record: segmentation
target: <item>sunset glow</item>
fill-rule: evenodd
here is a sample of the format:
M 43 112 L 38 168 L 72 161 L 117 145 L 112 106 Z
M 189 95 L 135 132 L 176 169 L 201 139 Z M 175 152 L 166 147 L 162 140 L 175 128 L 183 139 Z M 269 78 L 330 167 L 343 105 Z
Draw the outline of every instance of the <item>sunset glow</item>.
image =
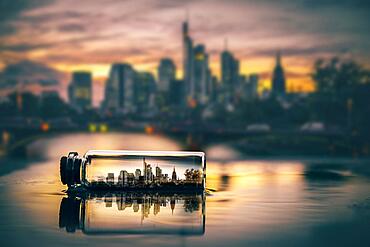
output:
M 111 1 L 109 5 L 103 5 L 98 1 L 83 1 L 76 3 L 75 1 L 37 1 L 30 4 L 16 1 L 5 5 L 15 5 L 10 14 L 5 13 L 0 28 L 0 69 L 23 60 L 29 60 L 42 63 L 67 75 L 61 81 L 62 85 L 68 85 L 70 72 L 77 70 L 90 70 L 98 83 L 104 82 L 108 75 L 111 64 L 115 62 L 129 62 L 139 71 L 150 71 L 156 75 L 160 57 L 170 57 L 175 61 L 177 68 L 177 76 L 182 77 L 181 23 L 185 20 L 187 10 L 189 14 L 190 32 L 196 43 L 204 43 L 210 55 L 210 64 L 213 74 L 220 77 L 220 54 L 224 48 L 224 40 L 228 38 L 228 48 L 240 61 L 242 74 L 258 73 L 261 77 L 259 91 L 270 88 L 271 75 L 275 60 L 274 56 L 279 49 L 282 53 L 284 66 L 287 76 L 287 91 L 297 91 L 312 92 L 315 87 L 310 75 L 314 60 L 321 57 L 340 56 L 352 57 L 368 65 L 368 39 L 366 10 L 357 5 L 350 6 L 344 2 L 336 4 L 314 3 L 308 4 L 297 2 L 284 1 L 278 4 L 273 1 L 166 1 Z M 101 100 L 101 93 L 96 93 L 94 101 Z M 347 18 L 336 18 L 343 15 Z

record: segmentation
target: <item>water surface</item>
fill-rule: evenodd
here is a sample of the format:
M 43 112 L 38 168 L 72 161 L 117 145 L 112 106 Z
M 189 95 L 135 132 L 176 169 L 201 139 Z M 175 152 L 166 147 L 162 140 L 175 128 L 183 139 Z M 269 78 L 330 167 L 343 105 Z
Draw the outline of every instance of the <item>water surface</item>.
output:
M 246 157 L 235 150 L 222 144 L 207 148 L 207 187 L 216 191 L 205 197 L 204 206 L 197 201 L 198 211 L 186 211 L 185 199 L 168 196 L 159 197 L 167 202 L 160 205 L 160 211 L 155 212 L 155 202 L 145 212 L 151 231 L 132 234 L 128 231 L 117 234 L 108 234 L 91 235 L 78 228 L 72 233 L 60 226 L 60 208 L 62 200 L 68 197 L 62 192 L 65 188 L 59 181 L 59 157 L 71 151 L 77 151 L 82 154 L 89 149 L 128 149 L 157 150 L 181 150 L 181 144 L 166 137 L 137 134 L 74 134 L 52 137 L 35 142 L 27 149 L 31 158 L 27 160 L 13 158 L 1 161 L 0 175 L 0 236 L 5 246 L 122 246 L 126 245 L 139 246 L 150 245 L 173 246 L 268 246 L 274 245 L 295 246 L 349 246 L 358 243 L 370 246 L 370 181 L 367 175 L 370 162 L 363 160 L 306 158 L 308 157 L 257 160 Z M 100 215 L 109 215 L 99 218 L 97 226 L 113 227 L 115 223 L 124 228 L 141 218 L 140 211 L 134 212 L 134 205 L 124 198 L 126 205 L 123 211 L 120 199 L 112 195 L 112 202 L 104 197 L 94 199 Z M 198 234 L 188 234 L 173 230 L 165 224 L 174 224 L 174 229 L 179 229 L 190 222 L 196 229 Z M 153 226 L 158 228 L 167 229 L 163 231 L 153 231 Z M 131 218 L 126 221 L 122 214 L 129 214 Z M 176 199 L 177 204 L 171 205 L 171 199 Z M 147 205 L 137 200 L 138 206 Z M 175 216 L 171 214 L 173 205 Z

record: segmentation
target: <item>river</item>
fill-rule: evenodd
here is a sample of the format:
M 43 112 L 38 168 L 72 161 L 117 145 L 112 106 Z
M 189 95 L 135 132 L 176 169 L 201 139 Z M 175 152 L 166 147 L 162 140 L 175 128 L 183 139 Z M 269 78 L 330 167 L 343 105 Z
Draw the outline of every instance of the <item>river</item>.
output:
M 60 221 L 62 199 L 67 197 L 59 178 L 59 158 L 71 151 L 77 151 L 81 154 L 90 149 L 167 150 L 181 150 L 181 145 L 175 141 L 164 136 L 124 133 L 82 134 L 68 134 L 41 139 L 28 146 L 28 159 L 7 158 L 0 162 L 0 230 L 1 246 L 143 246 L 148 245 L 177 246 L 333 246 L 370 245 L 370 191 L 369 160 L 334 159 L 302 157 L 298 158 L 264 159 L 255 159 L 248 157 L 221 143 L 206 148 L 207 162 L 207 187 L 213 190 L 188 210 L 186 198 L 176 199 L 176 205 L 168 202 L 154 208 L 148 208 L 141 220 L 141 225 L 129 226 L 130 219 L 140 219 L 139 212 L 126 200 L 125 208 L 119 206 L 120 200 L 113 196 L 94 200 L 89 204 L 90 210 L 95 206 L 100 210 L 90 217 L 104 216 L 97 221 L 101 234 L 89 234 L 88 229 L 77 228 L 68 231 Z M 150 231 L 132 232 L 133 227 L 143 226 L 143 219 Z M 103 227 L 126 228 L 121 232 L 105 232 Z M 185 232 L 183 227 L 190 224 L 190 230 Z

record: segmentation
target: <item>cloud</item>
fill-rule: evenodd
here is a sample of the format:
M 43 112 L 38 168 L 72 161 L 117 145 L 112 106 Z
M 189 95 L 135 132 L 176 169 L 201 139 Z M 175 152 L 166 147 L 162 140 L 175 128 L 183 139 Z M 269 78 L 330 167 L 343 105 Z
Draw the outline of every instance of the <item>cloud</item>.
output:
M 84 32 L 86 29 L 84 25 L 73 23 L 69 24 L 64 24 L 59 26 L 58 29 L 59 31 L 64 32 Z
M 14 0 L 2 0 L 0 3 L 0 21 L 2 22 L 7 21 L 13 19 L 19 15 L 22 11 L 43 5 L 44 4 L 49 1 L 36 0 L 32 1 Z
M 332 44 L 312 46 L 304 47 L 306 46 L 298 47 L 287 47 L 282 49 L 277 46 L 274 48 L 270 48 L 254 50 L 246 53 L 248 56 L 261 57 L 271 57 L 276 55 L 277 51 L 281 51 L 284 56 L 289 56 L 293 57 L 296 56 L 300 57 L 309 56 L 319 56 L 325 54 L 344 54 L 350 51 L 350 44 L 342 43 Z
M 31 51 L 37 49 L 42 49 L 49 48 L 53 46 L 53 44 L 35 44 L 22 43 L 18 44 L 9 44 L 1 45 L 0 47 L 0 51 L 20 52 L 26 52 Z
M 360 8 L 370 8 L 370 2 L 366 0 L 322 0 L 318 1 L 312 0 L 302 0 L 297 2 L 301 2 L 302 5 L 306 7 L 316 8 L 329 7 L 341 7 Z
M 54 0 L 34 0 L 30 1 L 18 0 L 1 0 L 0 3 L 0 36 L 10 34 L 14 32 L 16 28 L 12 25 L 12 21 L 16 20 L 24 11 L 40 7 L 51 3 Z
M 58 85 L 61 81 L 65 79 L 66 75 L 63 73 L 49 67 L 43 64 L 27 60 L 24 60 L 17 63 L 7 65 L 4 69 L 0 74 L 0 88 L 5 88 L 14 87 L 18 85 L 22 85 L 37 84 L 44 86 Z

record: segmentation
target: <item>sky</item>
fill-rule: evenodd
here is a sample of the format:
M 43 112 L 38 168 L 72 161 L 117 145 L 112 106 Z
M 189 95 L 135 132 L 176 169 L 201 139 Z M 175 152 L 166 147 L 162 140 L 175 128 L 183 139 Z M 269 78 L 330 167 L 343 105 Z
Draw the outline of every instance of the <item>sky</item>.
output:
M 270 88 L 271 75 L 275 62 L 274 57 L 277 51 L 281 51 L 289 90 L 294 91 L 298 90 L 309 91 L 314 90 L 314 84 L 310 76 L 314 61 L 319 58 L 338 56 L 354 59 L 367 67 L 370 63 L 370 34 L 368 27 L 370 20 L 370 2 L 358 0 L 213 0 L 108 0 L 104 1 L 92 0 L 0 0 L 0 72 L 0 86 L 15 84 L 20 80 L 27 84 L 37 81 L 43 84 L 50 79 L 46 86 L 57 86 L 64 95 L 73 70 L 88 70 L 93 73 L 94 81 L 95 105 L 102 99 L 104 83 L 113 62 L 130 62 L 138 70 L 156 72 L 160 59 L 165 56 L 174 59 L 178 69 L 178 77 L 182 77 L 182 52 L 181 25 L 188 12 L 191 35 L 196 43 L 204 43 L 210 55 L 210 65 L 214 74 L 219 76 L 220 53 L 224 48 L 224 40 L 228 39 L 228 48 L 241 62 L 241 74 L 259 73 L 261 78 L 260 88 Z

